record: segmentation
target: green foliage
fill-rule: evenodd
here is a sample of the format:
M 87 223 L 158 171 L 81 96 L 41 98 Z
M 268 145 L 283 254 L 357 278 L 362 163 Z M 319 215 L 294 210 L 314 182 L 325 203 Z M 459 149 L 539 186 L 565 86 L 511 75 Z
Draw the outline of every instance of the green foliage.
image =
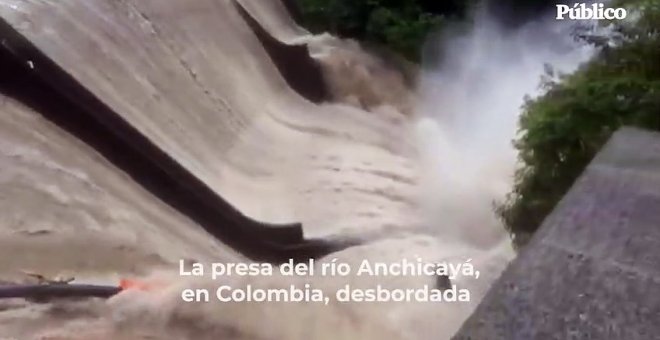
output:
M 302 24 L 315 33 L 328 32 L 346 38 L 352 38 L 375 45 L 385 46 L 412 61 L 416 62 L 420 60 L 421 49 L 427 35 L 432 31 L 443 29 L 448 21 L 464 21 L 474 6 L 479 3 L 488 3 L 487 8 L 502 19 L 522 23 L 544 11 L 554 9 L 555 1 L 545 0 L 384 0 L 294 0 L 298 5 L 303 20 Z
M 547 216 L 613 132 L 625 124 L 660 131 L 660 0 L 634 1 L 632 8 L 640 9 L 641 17 L 637 22 L 614 23 L 616 34 L 606 36 L 584 36 L 586 40 L 598 43 L 601 47 L 596 57 L 572 75 L 548 78 L 544 81 L 545 94 L 539 98 L 527 100 L 520 121 L 520 134 L 515 143 L 522 165 L 516 175 L 515 185 L 507 200 L 496 209 L 519 247 L 524 245 L 543 220 Z
M 315 33 L 327 31 L 340 36 L 353 38 L 386 46 L 413 61 L 419 60 L 421 47 L 427 34 L 433 29 L 441 27 L 442 22 L 447 18 L 464 15 L 468 5 L 472 1 L 449 1 L 445 6 L 438 9 L 432 8 L 422 0 L 298 0 L 305 26 Z
M 418 7 L 414 7 L 410 12 L 398 11 L 386 8 L 379 8 L 372 12 L 367 23 L 366 35 L 369 39 L 386 45 L 405 56 L 416 61 L 419 57 L 419 51 L 428 32 L 434 27 L 438 27 L 442 20 L 440 16 L 420 12 Z

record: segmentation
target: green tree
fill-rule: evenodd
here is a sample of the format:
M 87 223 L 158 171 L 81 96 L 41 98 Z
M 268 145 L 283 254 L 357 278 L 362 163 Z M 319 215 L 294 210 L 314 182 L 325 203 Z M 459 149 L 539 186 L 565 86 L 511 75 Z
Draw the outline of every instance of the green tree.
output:
M 660 0 L 625 1 L 629 9 L 629 17 L 634 18 L 635 13 L 639 14 L 638 20 L 610 23 L 615 30 L 605 36 L 591 34 L 581 35 L 583 39 L 600 47 L 596 56 L 572 75 L 555 77 L 544 80 L 545 94 L 539 98 L 527 100 L 520 119 L 520 136 L 514 143 L 520 155 L 521 167 L 517 172 L 514 188 L 504 203 L 497 207 L 497 211 L 514 238 L 516 246 L 523 246 L 570 187 L 586 166 L 615 130 L 626 124 L 660 131 Z
M 468 6 L 472 1 L 445 1 L 443 6 L 433 5 L 428 1 L 420 0 L 298 0 L 305 26 L 313 32 L 318 33 L 326 31 L 342 37 L 352 38 L 385 46 L 411 60 L 418 61 L 420 56 L 420 50 L 428 33 L 432 30 L 440 27 L 444 20 L 448 18 L 461 17 L 466 13 Z

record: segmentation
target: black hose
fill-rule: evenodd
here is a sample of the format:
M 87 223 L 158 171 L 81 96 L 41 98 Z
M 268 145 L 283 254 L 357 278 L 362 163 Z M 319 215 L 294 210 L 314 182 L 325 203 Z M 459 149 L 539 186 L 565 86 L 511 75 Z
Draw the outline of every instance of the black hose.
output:
M 57 298 L 78 298 L 87 297 L 108 298 L 119 293 L 123 289 L 120 287 L 112 286 L 81 284 L 42 284 L 20 285 L 0 285 L 0 299 L 16 298 L 20 298 L 40 300 L 45 300 Z

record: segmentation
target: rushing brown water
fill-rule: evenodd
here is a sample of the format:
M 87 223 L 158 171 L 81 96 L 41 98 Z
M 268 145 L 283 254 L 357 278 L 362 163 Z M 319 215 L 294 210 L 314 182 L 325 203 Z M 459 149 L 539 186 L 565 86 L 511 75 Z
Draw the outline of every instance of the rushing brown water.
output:
M 443 56 L 429 54 L 415 89 L 410 88 L 401 72 L 352 43 L 326 36 L 312 36 L 294 24 L 277 1 L 241 1 L 250 13 L 280 42 L 308 42 L 312 54 L 322 65 L 335 101 L 315 105 L 291 90 L 230 1 L 200 1 L 189 7 L 178 1 L 84 1 L 68 4 L 48 1 L 38 4 L 1 0 L 2 18 L 11 18 L 37 46 L 126 119 L 208 185 L 250 217 L 272 222 L 302 221 L 307 236 L 360 238 L 364 244 L 322 258 L 318 266 L 336 260 L 358 266 L 364 259 L 392 263 L 421 258 L 426 262 L 472 263 L 481 273 L 480 278 L 458 277 L 451 282 L 472 292 L 470 303 L 418 303 L 414 302 L 305 304 L 301 303 L 182 303 L 182 288 L 226 285 L 271 288 L 311 285 L 332 293 L 349 283 L 353 287 L 421 288 L 435 285 L 437 278 L 425 276 L 267 277 L 223 277 L 218 280 L 178 278 L 176 270 L 180 258 L 209 262 L 241 262 L 247 260 L 211 238 L 192 221 L 161 203 L 81 142 L 11 99 L 4 101 L 0 129 L 2 175 L 15 194 L 1 212 L 12 211 L 10 222 L 4 222 L 0 250 L 3 279 L 15 279 L 22 268 L 51 273 L 71 271 L 79 281 L 113 283 L 119 278 L 153 272 L 151 279 L 168 284 L 166 289 L 149 292 L 129 291 L 109 300 L 37 304 L 13 302 L 0 306 L 0 336 L 98 339 L 427 339 L 450 338 L 513 255 L 508 237 L 492 212 L 492 204 L 509 190 L 516 156 L 509 143 L 516 133 L 516 118 L 524 95 L 535 93 L 546 62 L 568 72 L 589 54 L 569 45 L 557 44 L 552 23 L 505 33 L 483 16 L 470 32 L 428 42 L 441 45 Z M 14 257 L 16 252 L 29 252 L 32 256 Z
M 513 255 L 508 236 L 492 212 L 492 202 L 502 199 L 510 188 L 516 159 L 510 141 L 515 137 L 517 117 L 525 95 L 536 95 L 540 79 L 549 64 L 567 73 L 588 57 L 590 51 L 554 40 L 563 33 L 551 32 L 552 26 L 539 25 L 505 33 L 485 17 L 481 17 L 471 32 L 442 41 L 430 41 L 429 44 L 441 43 L 444 54 L 443 62 L 425 66 L 415 98 L 415 114 L 407 129 L 417 154 L 419 181 L 412 197 L 419 208 L 417 219 L 404 218 L 410 224 L 399 230 L 376 230 L 374 236 L 366 237 L 366 245 L 331 255 L 325 261 L 336 258 L 356 266 L 364 259 L 393 262 L 421 257 L 426 261 L 452 261 L 459 263 L 470 259 L 481 273 L 479 279 L 458 277 L 452 283 L 470 289 L 471 303 L 355 303 L 320 306 L 293 304 L 248 304 L 184 306 L 176 302 L 176 293 L 157 303 L 147 297 L 137 298 L 120 297 L 115 301 L 121 311 L 137 302 L 159 305 L 146 308 L 161 310 L 159 325 L 170 324 L 169 317 L 186 315 L 187 323 L 175 328 L 187 337 L 213 338 L 210 334 L 236 333 L 238 338 L 313 339 L 357 338 L 362 339 L 390 338 L 425 339 L 449 338 L 473 309 L 487 289 Z M 348 283 L 355 287 L 374 287 L 377 283 L 389 287 L 415 288 L 430 284 L 428 277 L 362 277 L 350 276 L 319 279 L 295 279 L 299 286 L 309 282 L 328 291 L 334 291 Z M 251 284 L 261 287 L 285 287 L 293 281 L 289 278 L 274 278 L 243 281 L 237 285 Z M 347 220 L 345 232 L 358 234 L 366 232 L 357 220 Z M 142 319 L 130 313 L 128 325 Z M 381 107 L 379 112 L 396 111 L 394 107 Z M 382 80 L 383 76 L 377 73 L 372 75 L 373 81 Z M 396 214 L 396 211 L 381 211 L 381 215 Z M 344 180 L 350 181 L 350 173 L 343 173 Z M 212 288 L 218 285 L 199 283 Z M 539 39 L 544 33 L 548 40 Z M 342 73 L 344 80 L 351 75 Z M 327 37 L 318 40 L 328 42 Z

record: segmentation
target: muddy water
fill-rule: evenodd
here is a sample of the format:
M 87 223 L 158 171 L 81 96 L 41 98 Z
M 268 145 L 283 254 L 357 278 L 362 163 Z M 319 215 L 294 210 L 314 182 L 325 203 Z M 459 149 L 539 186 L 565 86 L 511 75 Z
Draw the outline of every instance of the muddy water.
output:
M 357 267 L 364 260 L 392 263 L 420 258 L 427 262 L 471 263 L 481 272 L 480 278 L 458 277 L 451 282 L 471 291 L 470 303 L 330 303 L 326 305 L 291 303 L 181 303 L 180 291 L 188 286 L 214 288 L 221 284 L 267 288 L 311 285 L 332 293 L 348 284 L 353 287 L 420 288 L 435 285 L 437 278 L 425 276 L 267 277 L 228 277 L 213 281 L 176 277 L 178 258 L 193 258 L 202 262 L 237 261 L 239 257 L 215 241 L 205 241 L 203 230 L 146 193 L 81 142 L 36 117 L 34 113 L 12 102 L 12 112 L 29 123 L 1 135 L 13 148 L 1 158 L 17 173 L 31 174 L 33 181 L 18 181 L 14 175 L 2 177 L 19 189 L 10 207 L 17 217 L 0 225 L 19 240 L 7 248 L 30 252 L 31 226 L 50 221 L 32 256 L 13 259 L 5 270 L 13 275 L 27 264 L 38 270 L 55 272 L 64 267 L 86 281 L 114 282 L 118 277 L 152 271 L 152 279 L 167 283 L 169 288 L 148 293 L 126 292 L 109 301 L 10 305 L 0 310 L 0 330 L 19 338 L 49 335 L 53 338 L 266 339 L 449 339 L 513 255 L 508 238 L 490 208 L 509 189 L 516 158 L 510 144 L 523 95 L 534 93 L 546 62 L 570 71 L 587 55 L 555 38 L 554 27 L 539 26 L 505 33 L 481 17 L 473 31 L 428 42 L 441 45 L 445 55 L 428 55 L 416 88 L 410 89 L 401 75 L 354 44 L 326 36 L 312 36 L 295 26 L 277 1 L 242 1 L 273 36 L 283 41 L 306 41 L 324 69 L 340 103 L 312 104 L 288 88 L 260 44 L 229 1 L 199 1 L 189 8 L 176 1 L 104 1 L 27 3 L 1 0 L 3 18 L 8 18 L 63 68 L 203 181 L 251 217 L 272 222 L 302 221 L 307 236 L 359 238 L 364 244 L 326 257 L 318 265 L 336 260 Z M 105 234 L 113 241 L 86 255 L 88 262 L 75 256 L 59 257 L 61 261 L 45 261 L 93 238 L 97 244 Z M 37 135 L 20 132 L 35 126 L 44 131 Z M 36 151 L 45 149 L 44 138 L 50 140 L 48 157 Z

